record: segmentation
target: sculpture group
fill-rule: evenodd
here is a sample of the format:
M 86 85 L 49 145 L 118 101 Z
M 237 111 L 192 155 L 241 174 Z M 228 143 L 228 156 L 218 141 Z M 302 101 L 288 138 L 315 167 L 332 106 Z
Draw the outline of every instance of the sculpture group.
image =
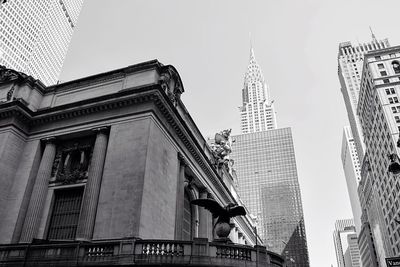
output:
M 211 144 L 211 148 L 213 153 L 214 158 L 216 162 L 215 163 L 218 168 L 222 167 L 224 165 L 228 167 L 228 169 L 232 167 L 234 162 L 229 156 L 232 151 L 232 145 L 234 141 L 230 135 L 231 133 L 231 129 L 227 129 L 215 134 L 215 139 L 213 144 Z

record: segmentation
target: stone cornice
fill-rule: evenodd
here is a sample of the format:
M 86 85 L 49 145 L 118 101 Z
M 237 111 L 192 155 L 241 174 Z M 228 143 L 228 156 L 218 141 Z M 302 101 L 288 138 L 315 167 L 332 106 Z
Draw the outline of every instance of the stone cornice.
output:
M 103 83 L 110 80 L 114 80 L 120 78 L 124 78 L 128 74 L 147 70 L 152 69 L 159 69 L 167 66 L 163 66 L 158 60 L 151 60 L 149 61 L 133 65 L 123 68 L 89 76 L 82 78 L 51 86 L 46 89 L 47 92 L 60 91 L 68 90 L 72 88 L 76 88 L 85 86 L 90 85 L 94 85 Z

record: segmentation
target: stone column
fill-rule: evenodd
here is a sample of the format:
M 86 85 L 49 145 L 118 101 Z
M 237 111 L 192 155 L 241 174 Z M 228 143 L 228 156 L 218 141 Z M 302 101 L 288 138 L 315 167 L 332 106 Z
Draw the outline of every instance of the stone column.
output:
M 211 215 L 209 211 L 204 208 L 199 206 L 198 208 L 199 214 L 199 238 L 208 238 L 210 229 L 209 228 L 209 222 L 211 219 Z M 200 194 L 199 198 L 202 199 L 207 199 L 208 193 L 206 189 L 202 189 L 201 191 L 200 189 Z
M 175 240 L 182 240 L 183 216 L 184 208 L 184 204 L 185 182 L 185 170 L 186 162 L 180 152 L 178 152 L 179 168 L 179 172 L 177 182 L 176 204 L 175 226 Z
M 93 233 L 100 190 L 104 163 L 106 155 L 107 145 L 108 141 L 108 137 L 106 132 L 107 128 L 103 127 L 99 128 L 93 130 L 97 132 L 96 139 L 88 172 L 88 178 L 85 187 L 81 210 L 76 237 L 77 240 L 91 240 Z
M 56 152 L 55 138 L 53 137 L 42 140 L 45 142 L 45 147 L 36 178 L 33 188 L 22 230 L 20 242 L 25 242 L 30 243 L 36 236 L 40 223 L 47 194 L 49 181 L 51 176 L 52 168 Z

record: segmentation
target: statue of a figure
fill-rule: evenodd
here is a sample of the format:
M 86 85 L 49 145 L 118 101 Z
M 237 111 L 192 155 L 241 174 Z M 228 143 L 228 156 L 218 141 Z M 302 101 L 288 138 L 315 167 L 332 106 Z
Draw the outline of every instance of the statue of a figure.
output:
M 211 212 L 213 217 L 218 218 L 213 228 L 214 228 L 215 232 L 221 241 L 229 242 L 228 236 L 231 230 L 230 222 L 230 218 L 238 216 L 242 216 L 246 215 L 246 211 L 243 206 L 240 206 L 236 204 L 231 203 L 223 207 L 216 201 L 212 199 L 197 199 L 191 201 L 191 204 L 197 205 L 203 207 Z
M 226 129 L 228 130 L 223 130 L 222 132 L 218 133 L 215 134 L 215 143 L 211 144 L 211 146 L 214 156 L 217 161 L 217 166 L 220 167 L 224 164 L 230 168 L 233 164 L 233 160 L 230 160 L 229 155 L 232 151 L 231 147 L 235 140 L 232 140 L 232 139 L 231 135 L 230 137 L 231 129 Z

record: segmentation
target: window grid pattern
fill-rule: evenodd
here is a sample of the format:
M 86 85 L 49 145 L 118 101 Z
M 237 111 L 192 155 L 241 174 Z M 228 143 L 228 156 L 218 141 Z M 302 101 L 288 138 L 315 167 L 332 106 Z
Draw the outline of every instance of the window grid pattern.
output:
M 251 213 L 257 216 L 258 220 L 257 230 L 268 250 L 275 252 L 294 261 L 288 260 L 288 266 L 309 267 L 308 250 L 304 222 L 301 197 L 297 174 L 295 155 L 291 132 L 290 128 L 278 129 L 239 135 L 232 137 L 236 140 L 232 147 L 231 158 L 235 160 L 235 168 L 239 184 L 238 191 L 241 198 Z

